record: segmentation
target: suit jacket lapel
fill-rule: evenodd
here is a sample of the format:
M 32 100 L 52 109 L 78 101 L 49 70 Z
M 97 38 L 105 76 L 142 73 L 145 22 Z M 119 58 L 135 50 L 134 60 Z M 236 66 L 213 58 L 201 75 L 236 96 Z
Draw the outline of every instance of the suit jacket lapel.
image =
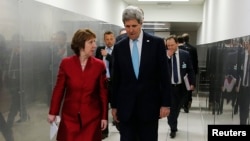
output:
M 143 70 L 144 65 L 145 67 L 145 63 L 147 63 L 147 60 L 151 58 L 148 58 L 149 55 L 150 57 L 150 53 L 151 53 L 149 49 L 150 49 L 150 44 L 151 46 L 150 40 L 147 35 L 148 34 L 143 33 L 142 45 L 141 52 L 140 64 L 139 69 L 139 77 L 142 69 Z

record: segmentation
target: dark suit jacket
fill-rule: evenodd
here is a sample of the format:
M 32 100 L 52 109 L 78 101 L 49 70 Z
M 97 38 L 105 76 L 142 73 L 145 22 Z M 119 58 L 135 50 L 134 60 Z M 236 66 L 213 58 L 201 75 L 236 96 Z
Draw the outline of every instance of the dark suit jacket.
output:
M 129 38 L 127 37 L 116 44 L 112 53 L 113 57 L 113 63 L 112 86 L 113 92 L 111 106 L 113 108 L 117 108 L 117 116 L 120 121 L 125 121 L 129 120 L 132 116 L 136 116 L 137 119 L 145 121 L 154 120 L 159 119 L 159 112 L 161 106 L 170 106 L 170 96 L 171 90 L 170 75 L 167 62 L 164 41 L 163 39 L 156 37 L 144 32 L 143 37 L 141 55 L 138 80 L 134 73 L 132 62 L 129 42 Z
M 122 34 L 116 37 L 116 42 L 118 42 L 123 39 L 127 37 L 127 34 L 125 33 L 123 34 Z
M 103 60 L 103 55 L 102 57 L 101 50 L 106 48 L 104 47 L 106 46 L 101 46 L 97 48 L 95 57 L 101 60 Z M 112 62 L 112 54 L 108 54 L 106 57 L 106 60 L 109 61 L 109 68 L 110 74 L 111 76 Z
M 108 81 L 107 80 L 108 92 L 108 100 L 110 103 L 111 99 L 111 95 L 112 97 L 111 91 L 112 93 L 111 88 L 112 82 L 110 81 L 112 76 L 111 77 L 112 72 L 111 74 L 112 70 L 111 71 L 112 67 L 112 54 L 107 54 L 106 58 L 105 58 L 108 62 L 109 60 L 109 67 L 110 77 Z M 96 52 L 95 57 L 101 60 L 103 60 L 103 55 L 102 57 L 101 50 L 106 48 L 104 47 L 106 46 L 101 46 L 97 48 Z
M 224 80 L 224 76 L 227 75 L 233 75 L 236 79 L 237 77 L 237 63 L 238 51 L 238 47 L 225 47 L 223 51 L 223 62 L 222 66 L 223 70 L 223 74 L 224 74 L 222 79 Z M 224 81 L 223 82 L 224 84 Z
M 184 77 L 187 73 L 188 75 L 188 77 L 190 85 L 194 85 L 194 86 L 196 85 L 195 72 L 194 72 L 190 56 L 188 52 L 184 50 L 180 49 L 179 50 L 179 57 L 180 71 L 182 82 L 183 84 L 184 82 Z
M 182 46 L 178 48 L 188 51 L 190 54 L 191 59 L 194 71 L 195 71 L 195 74 L 199 73 L 198 72 L 198 56 L 196 47 L 195 47 L 188 43 L 186 43 Z
M 245 55 L 245 50 L 246 49 L 242 48 L 239 47 L 238 51 L 237 66 L 237 74 L 238 76 L 237 85 L 243 86 L 242 85 L 243 81 L 244 77 L 243 79 L 244 75 L 243 77 L 244 73 L 244 71 L 245 67 L 244 69 Z M 241 79 L 241 81 L 238 81 L 239 80 Z

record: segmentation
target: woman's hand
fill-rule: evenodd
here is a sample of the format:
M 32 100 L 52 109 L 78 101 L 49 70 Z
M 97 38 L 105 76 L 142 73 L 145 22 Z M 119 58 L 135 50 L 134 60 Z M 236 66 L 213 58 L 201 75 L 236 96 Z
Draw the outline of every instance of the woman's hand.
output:
M 101 120 L 101 130 L 105 130 L 107 127 L 108 121 L 106 120 Z
M 50 124 L 55 121 L 56 121 L 56 115 L 51 115 L 49 114 L 47 118 L 48 123 L 50 123 Z

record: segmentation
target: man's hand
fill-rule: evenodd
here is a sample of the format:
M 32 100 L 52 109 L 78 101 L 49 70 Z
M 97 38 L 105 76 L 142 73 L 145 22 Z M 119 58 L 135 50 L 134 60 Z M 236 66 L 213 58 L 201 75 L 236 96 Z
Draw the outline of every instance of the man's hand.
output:
M 107 52 L 105 49 L 101 49 L 101 55 L 103 56 L 107 56 L 108 53 Z
M 161 107 L 160 110 L 160 116 L 158 117 L 163 118 L 169 116 L 170 112 L 170 107 Z
M 171 58 L 175 52 L 172 50 L 167 50 L 167 56 Z
M 115 122 L 119 123 L 119 121 L 117 115 L 117 110 L 118 109 L 114 108 L 112 110 L 112 115 Z

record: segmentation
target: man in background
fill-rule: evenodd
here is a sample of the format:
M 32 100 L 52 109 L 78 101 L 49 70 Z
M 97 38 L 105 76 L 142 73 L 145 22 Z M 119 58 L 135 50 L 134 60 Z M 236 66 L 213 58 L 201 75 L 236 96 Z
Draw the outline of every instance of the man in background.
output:
M 198 56 L 196 47 L 195 47 L 189 43 L 189 38 L 190 38 L 188 33 L 185 33 L 182 35 L 184 43 L 182 47 L 179 48 L 182 49 L 183 49 L 189 52 L 191 59 L 192 64 L 194 72 L 195 72 L 195 75 L 199 74 L 198 73 Z M 188 113 L 192 103 L 192 94 L 193 90 L 189 90 L 188 93 L 188 95 L 184 103 L 183 107 L 185 112 Z
M 249 125 L 249 115 L 250 97 L 250 93 L 249 95 L 250 87 L 250 38 L 247 38 L 244 42 L 243 48 L 242 50 L 238 50 L 240 51 L 239 54 L 237 66 L 238 75 L 240 76 L 240 81 L 239 79 L 237 87 L 236 91 L 240 93 L 238 94 L 239 106 L 239 111 L 240 125 Z
M 63 58 L 72 55 L 73 53 L 69 43 L 67 41 L 67 35 L 65 31 L 57 31 L 51 38 L 51 42 L 49 46 L 49 67 L 49 80 L 50 82 L 48 84 L 48 98 L 47 102 L 49 106 L 52 91 L 56 81 L 60 63 L 62 59 Z
M 6 56 L 6 50 L 7 52 L 5 38 L 4 36 L 0 34 L 0 96 L 1 102 L 5 102 L 3 101 L 6 100 L 6 99 L 2 97 L 4 93 L 4 88 L 5 90 L 4 85 L 4 67 L 7 59 Z M 2 134 L 5 139 L 5 141 L 14 141 L 14 139 L 11 127 L 7 124 L 3 114 L 2 111 L 2 109 L 0 109 L 0 132 L 2 132 Z M 2 108 L 6 107 L 4 106 L 5 107 L 0 107 Z M 3 106 L 2 104 L 1 106 Z
M 111 100 L 111 77 L 112 59 L 112 53 L 113 47 L 115 43 L 115 36 L 113 32 L 111 31 L 106 31 L 104 34 L 104 41 L 105 45 L 103 46 L 98 47 L 96 51 L 96 55 L 95 57 L 100 59 L 104 61 L 106 68 L 106 73 L 108 89 L 108 95 L 109 103 Z M 108 127 L 103 131 L 102 132 L 102 137 L 104 140 L 107 136 L 108 137 L 109 132 L 109 128 Z
M 8 89 L 11 95 L 11 102 L 10 109 L 8 114 L 7 123 L 9 127 L 12 127 L 15 121 L 15 118 L 19 112 L 20 119 L 16 121 L 17 123 L 24 122 L 28 120 L 29 120 L 29 116 L 27 112 L 26 106 L 26 102 L 25 97 L 27 94 L 24 85 L 27 83 L 24 83 L 26 79 L 30 79 L 25 76 L 25 75 L 29 73 L 31 69 L 30 68 L 30 64 L 29 64 L 31 60 L 29 57 L 29 51 L 24 44 L 23 45 L 24 40 L 23 36 L 19 34 L 14 34 L 11 41 L 9 51 L 7 58 L 7 65 L 6 69 L 7 77 Z
M 171 132 L 170 135 L 171 138 L 175 138 L 176 134 L 178 130 L 178 119 L 180 111 L 181 108 L 185 99 L 188 90 L 194 90 L 195 86 L 195 76 L 190 57 L 189 53 L 186 51 L 178 48 L 178 40 L 176 36 L 174 35 L 170 35 L 166 40 L 167 53 L 167 57 L 169 61 L 170 66 L 172 66 L 171 71 L 171 76 L 172 92 L 173 90 L 171 97 L 171 111 L 169 116 L 168 117 L 168 123 L 170 127 Z M 189 82 L 190 88 L 187 87 L 186 84 L 187 81 Z M 188 79 L 186 82 L 185 77 L 186 75 Z

